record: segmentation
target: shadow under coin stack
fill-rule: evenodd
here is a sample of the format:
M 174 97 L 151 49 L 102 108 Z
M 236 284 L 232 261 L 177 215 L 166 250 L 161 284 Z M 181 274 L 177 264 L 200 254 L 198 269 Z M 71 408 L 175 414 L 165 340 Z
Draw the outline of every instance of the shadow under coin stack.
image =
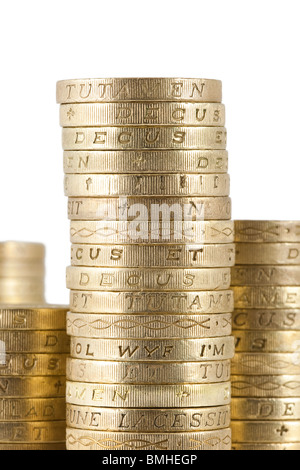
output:
M 45 272 L 45 248 L 42 244 L 15 242 L 12 241 L 0 243 L 0 303 L 9 303 L 13 304 L 24 303 L 28 303 L 33 304 L 45 302 L 44 296 L 45 284 L 44 286 Z
M 69 351 L 69 340 L 66 334 L 66 318 L 67 308 L 48 305 L 44 304 L 44 245 L 11 242 L 0 244 L 0 267 L 2 276 L 5 280 L 0 295 L 0 450 L 65 450 L 65 391 L 66 355 Z
M 281 221 L 235 221 L 237 264 L 232 273 L 232 283 L 235 294 L 234 329 L 237 353 L 232 366 L 232 382 L 233 398 L 232 411 L 233 445 L 236 450 L 300 450 L 300 270 L 300 222 Z
M 67 285 L 71 290 L 71 311 L 68 315 L 67 326 L 71 339 L 71 355 L 67 369 L 67 449 L 75 450 L 231 450 L 230 411 L 230 361 L 235 351 L 231 323 L 234 298 L 230 289 L 230 268 L 234 263 L 233 227 L 229 195 L 228 156 L 226 148 L 225 112 L 221 100 L 221 83 L 213 80 L 189 79 L 95 79 L 58 82 L 57 99 L 61 105 L 60 120 L 63 130 L 65 191 L 69 199 L 69 216 L 71 220 L 72 264 L 67 271 Z

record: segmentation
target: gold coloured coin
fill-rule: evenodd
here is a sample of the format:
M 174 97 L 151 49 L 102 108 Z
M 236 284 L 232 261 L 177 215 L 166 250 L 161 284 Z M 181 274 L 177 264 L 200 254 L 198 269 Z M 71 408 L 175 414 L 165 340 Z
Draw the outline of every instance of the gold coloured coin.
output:
M 215 451 L 219 450 L 227 451 L 231 450 L 231 429 L 191 433 L 168 433 L 162 434 L 156 433 L 117 433 L 82 430 L 78 430 L 67 428 L 67 450 L 113 451 L 128 450 L 132 451 L 143 450 L 180 450 Z
M 68 306 L 59 306 L 51 305 L 35 306 L 29 305 L 20 307 L 0 304 L 0 330 L 11 330 L 9 329 L 20 330 L 64 330 L 66 326 L 66 314 L 68 310 Z
M 64 172 L 68 174 L 132 174 L 136 173 L 177 174 L 194 173 L 198 174 L 215 173 L 227 173 L 228 169 L 228 152 L 224 150 L 172 150 L 165 149 L 165 150 L 103 151 L 64 151 Z
M 178 314 L 192 315 L 233 312 L 233 293 L 231 290 L 215 291 L 202 291 L 186 292 L 182 291 L 174 292 L 139 292 L 135 293 L 131 292 L 110 292 L 108 297 L 107 292 L 85 291 L 76 290 L 70 292 L 70 307 L 73 312 L 81 313 L 116 314 L 120 313 L 133 315 L 138 314 L 157 314 L 162 313 L 166 315 L 175 313 Z
M 34 278 L 38 279 L 40 277 L 42 278 L 45 274 L 45 270 L 44 263 L 38 262 L 33 262 L 27 263 L 29 262 L 11 261 L 3 261 L 2 263 L 0 259 L 0 278 L 11 278 Z
M 91 406 L 119 408 L 180 408 L 203 407 L 228 405 L 231 399 L 230 386 L 230 382 L 214 384 L 196 385 L 185 384 L 179 385 L 115 385 L 74 382 L 67 382 L 67 386 L 66 399 L 68 404 L 87 406 Z
M 69 105 L 65 104 L 60 107 L 60 125 L 63 127 L 82 127 L 105 126 L 124 126 L 128 127 L 135 126 L 167 126 L 174 125 L 187 126 L 220 127 L 225 125 L 225 105 L 218 103 L 190 103 L 154 102 L 149 101 L 145 102 L 109 103 L 85 103 Z
M 195 149 L 200 150 L 225 150 L 227 145 L 227 130 L 223 127 L 176 127 L 172 126 L 158 127 L 153 126 L 149 127 L 91 127 L 63 128 L 62 133 L 62 140 L 63 150 L 106 150 L 163 149 L 175 150 L 186 149 L 191 150 Z
M 272 310 L 256 310 L 235 310 L 233 314 L 233 327 L 237 330 L 257 330 L 266 332 L 269 331 L 282 331 L 289 330 L 300 331 L 300 310 L 280 310 L 276 309 Z
M 25 278 L 27 277 L 15 279 L 15 278 L 0 278 L 0 304 L 13 305 L 20 305 L 18 304 L 27 305 L 33 304 L 37 305 L 41 305 L 45 304 L 44 291 L 45 288 L 44 283 L 44 277 L 34 278 Z
M 276 353 L 298 353 L 300 358 L 300 334 L 296 331 L 270 331 L 266 332 L 262 331 L 250 331 L 234 330 L 236 352 L 253 352 Z
M 236 266 L 232 268 L 232 286 L 300 286 L 300 266 L 285 265 L 280 266 L 274 265 L 265 266 L 261 265 L 253 266 L 247 265 L 249 266 Z
M 295 353 L 236 353 L 232 363 L 232 371 L 233 375 L 244 375 L 248 376 L 265 375 L 275 376 L 284 375 L 300 375 L 300 352 Z
M 146 361 L 181 362 L 216 361 L 232 359 L 234 355 L 234 338 L 229 336 L 228 337 L 201 339 L 160 339 L 146 340 L 140 339 L 136 340 L 110 339 L 101 339 L 103 340 L 71 337 L 71 356 L 75 358 L 105 361 L 123 361 L 127 362 Z
M 209 315 L 194 315 L 189 317 L 188 315 L 138 315 L 134 316 L 130 315 L 114 315 L 106 314 L 102 315 L 73 313 L 69 312 L 67 318 L 67 333 L 73 336 L 91 338 L 109 338 L 113 339 L 120 338 L 124 339 L 141 338 L 147 339 L 156 338 L 196 338 L 230 336 L 232 332 L 231 322 L 232 314 L 228 313 Z
M 236 264 L 240 265 L 300 265 L 300 243 L 263 243 L 259 244 L 247 243 L 236 243 L 236 253 L 237 257 Z
M 234 236 L 233 229 L 233 225 L 231 221 L 225 222 L 200 221 L 196 222 L 168 222 L 164 223 L 148 222 L 139 223 L 131 222 L 123 222 L 83 221 L 77 220 L 71 222 L 70 234 L 72 243 L 97 244 L 97 243 L 108 244 L 112 243 L 115 237 L 132 244 L 143 240 L 147 242 L 160 243 L 167 245 L 171 243 L 225 244 L 232 244 L 232 240 Z
M 182 197 L 149 197 L 142 199 L 138 197 L 98 198 L 69 198 L 68 205 L 68 219 L 79 221 L 88 220 L 99 223 L 99 236 L 108 236 L 105 222 L 112 224 L 112 233 L 119 233 L 130 221 L 141 222 L 141 231 L 151 233 L 150 216 L 154 210 L 154 217 L 158 215 L 158 219 L 151 221 L 155 223 L 154 227 L 156 236 L 159 228 L 166 226 L 174 238 L 173 230 L 178 230 L 184 222 L 185 235 L 196 238 L 201 236 L 200 242 L 210 232 L 210 236 L 214 241 L 207 243 L 234 243 L 234 222 L 229 220 L 231 216 L 231 199 L 227 197 Z M 170 221 L 181 222 L 174 228 Z M 161 215 L 165 217 L 164 221 L 158 224 Z M 95 243 L 100 242 L 98 237 Z M 191 233 L 192 229 L 196 233 Z M 85 233 L 85 237 L 90 236 Z M 133 229 L 134 225 L 129 226 Z
M 46 399 L 30 399 L 12 398 L 6 399 L 0 398 L 0 422 L 37 422 L 50 421 L 50 426 L 53 421 L 61 421 L 65 419 L 66 407 L 64 398 Z
M 205 384 L 225 382 L 230 381 L 230 361 L 197 362 L 195 363 L 189 362 L 173 363 L 161 362 L 157 363 L 145 362 L 127 362 L 83 360 L 71 358 L 67 360 L 67 379 L 74 382 L 82 382 L 93 383 L 96 376 L 100 383 L 115 384 L 138 384 L 142 385 L 155 384 L 181 384 L 185 383 L 194 384 Z
M 283 287 L 238 287 L 234 286 L 232 287 L 235 297 L 235 309 L 260 309 L 262 308 L 267 309 L 296 309 L 300 307 L 300 287 L 295 286 Z
M 5 330 L 0 332 L 0 341 L 3 346 L 3 352 L 8 353 L 69 353 L 69 339 L 64 331 L 58 330 L 60 331 L 37 331 Z
M 263 444 L 261 445 L 253 443 L 251 444 L 246 444 L 234 443 L 232 444 L 233 446 L 232 450 L 241 451 L 299 451 L 300 449 L 300 441 L 299 443 L 269 444 Z
M 43 443 L 42 444 L 38 443 L 15 443 L 17 442 L 11 443 L 0 443 L 0 451 L 56 451 L 65 451 L 66 447 L 65 440 L 63 442 Z
M 97 431 L 120 432 L 142 432 L 153 433 L 172 432 L 174 433 L 210 431 L 229 428 L 230 424 L 230 407 L 226 406 L 190 409 L 183 408 L 175 409 L 126 409 L 84 407 L 73 405 L 67 405 L 67 427 L 71 428 Z
M 151 290 L 154 291 L 160 290 L 167 291 L 189 291 L 224 290 L 230 288 L 230 268 L 209 268 L 178 270 L 170 269 L 166 269 L 112 268 L 80 267 L 75 266 L 68 266 L 66 280 L 68 289 L 82 290 L 107 291 L 133 291 L 138 292 Z
M 65 376 L 55 376 L 53 377 L 0 377 L 0 398 L 32 398 L 46 398 L 65 397 Z
M 233 398 L 231 403 L 232 415 L 232 420 L 240 420 L 244 419 L 246 420 L 265 421 L 283 420 L 287 421 L 292 420 L 300 420 L 300 398 L 295 398 L 291 399 L 285 398 L 275 398 L 277 399 L 267 398 L 260 399 L 254 398 Z
M 142 196 L 180 196 L 183 197 L 196 196 L 228 197 L 230 190 L 230 178 L 228 174 L 181 175 L 103 175 L 99 174 L 95 175 L 69 175 L 65 176 L 64 184 L 65 195 L 69 197 L 103 197 Z M 140 207 L 144 202 L 140 201 Z
M 0 423 L 0 442 L 5 443 L 13 443 L 18 442 L 33 443 L 38 442 L 42 443 L 49 442 L 58 442 L 64 440 L 66 426 L 64 421 L 54 421 L 52 422 L 47 421 L 43 422 L 39 422 L 31 423 L 27 422 L 19 423 Z
M 235 259 L 235 244 L 197 245 L 179 244 L 166 246 L 162 245 L 149 244 L 139 245 L 99 245 L 73 244 L 71 248 L 71 262 L 73 266 L 106 267 L 148 267 L 152 268 L 157 267 L 195 268 L 208 267 L 233 267 Z
M 45 256 L 45 246 L 41 244 L 37 243 L 17 242 L 11 241 L 6 242 L 0 242 L 0 262 L 12 260 L 16 261 L 20 261 L 27 262 L 35 260 L 43 261 Z
M 80 79 L 59 81 L 57 84 L 57 102 L 61 103 L 111 102 L 146 101 L 144 100 L 159 101 L 177 101 L 200 102 L 222 102 L 222 82 L 217 80 L 204 79 L 200 78 L 107 78 L 105 79 Z
M 250 421 L 233 421 L 231 425 L 232 431 L 233 441 L 239 443 L 251 443 L 251 442 L 260 444 L 265 443 L 285 443 L 283 442 L 292 443 L 299 443 L 300 427 L 300 421 L 273 421 L 275 422 L 258 421 L 254 422 Z
M 300 221 L 249 221 L 237 220 L 235 222 L 236 242 L 257 243 L 300 243 Z
M 271 398 L 290 398 L 299 397 L 300 391 L 300 376 L 289 376 L 285 375 L 277 376 L 240 376 L 232 375 L 231 381 L 232 385 L 232 393 L 233 397 L 248 398 L 252 397 Z
M 0 377 L 11 376 L 33 376 L 37 377 L 46 376 L 60 376 L 65 375 L 66 369 L 66 362 L 67 354 L 17 354 L 6 354 L 0 358 Z

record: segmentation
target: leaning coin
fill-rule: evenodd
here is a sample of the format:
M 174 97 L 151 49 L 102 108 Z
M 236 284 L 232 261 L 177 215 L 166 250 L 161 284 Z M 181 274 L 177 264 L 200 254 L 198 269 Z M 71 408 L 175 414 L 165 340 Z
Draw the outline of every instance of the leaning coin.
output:
M 298 351 L 297 353 L 243 353 L 236 353 L 232 363 L 232 371 L 233 375 L 242 375 L 251 376 L 261 375 L 265 376 L 270 375 L 270 376 L 287 375 L 300 375 L 300 355 Z
M 20 442 L 31 443 L 35 443 L 58 442 L 63 441 L 65 433 L 65 421 L 52 421 L 54 422 L 45 421 L 43 422 L 39 422 L 31 423 L 27 422 L 19 423 L 0 423 L 0 442 L 5 443 L 16 443 Z
M 128 127 L 137 126 L 168 126 L 173 125 L 203 127 L 220 127 L 225 125 L 225 105 L 218 103 L 190 103 L 154 102 L 148 101 L 143 103 L 139 102 L 129 102 L 120 104 L 116 103 L 85 103 L 68 105 L 64 103 L 60 108 L 60 123 L 61 127 L 82 127 L 105 126 L 124 126 Z
M 67 274 L 66 278 L 67 288 L 74 290 L 101 291 L 115 291 L 122 292 L 127 291 L 132 292 L 153 291 L 163 290 L 164 291 L 203 291 L 212 290 L 219 291 L 229 289 L 230 285 L 230 268 L 214 268 L 182 269 L 165 269 L 113 268 L 105 268 L 69 266 L 67 269 Z
M 272 422 L 258 421 L 254 422 L 250 421 L 233 421 L 231 425 L 232 427 L 232 431 L 233 441 L 239 443 L 251 443 L 251 442 L 259 444 L 266 443 L 299 443 L 300 427 L 300 421 L 276 421 Z
M 11 376 L 33 376 L 37 377 L 48 376 L 61 376 L 65 374 L 66 368 L 66 362 L 67 354 L 15 354 L 8 353 L 6 354 L 0 355 L 0 377 Z
M 73 244 L 71 248 L 71 262 L 73 266 L 104 267 L 135 267 L 190 268 L 215 267 L 233 267 L 235 260 L 235 244 L 216 244 L 212 245 L 194 244 L 158 245 L 154 244 L 124 245 L 120 244 L 110 245 L 97 245 Z
M 211 431 L 228 428 L 230 427 L 230 406 L 225 406 L 190 409 L 185 408 L 173 409 L 124 409 L 93 407 L 84 407 L 73 405 L 67 405 L 67 427 L 71 428 L 98 431 L 121 432 L 145 432 L 149 433 L 176 432 L 192 432 Z
M 220 197 L 229 196 L 230 190 L 230 178 L 228 174 L 184 175 L 116 175 L 66 175 L 64 181 L 65 195 L 69 197 L 125 197 L 130 195 L 135 197 L 140 196 L 167 196 L 186 197 L 193 196 L 198 197 L 205 196 Z
M 202 338 L 228 336 L 232 334 L 231 319 L 231 313 L 207 315 L 195 315 L 191 316 L 185 315 L 137 315 L 133 317 L 132 315 L 116 315 L 106 314 L 102 315 L 75 313 L 69 312 L 67 316 L 67 333 L 71 336 L 75 336 L 89 338 L 97 338 L 124 339 L 141 338 L 148 339 L 176 338 L 180 339 L 187 338 Z
M 232 406 L 232 420 L 242 420 L 242 419 L 259 421 L 266 420 L 266 421 L 283 420 L 287 421 L 292 420 L 300 420 L 300 398 L 294 398 L 292 399 L 284 398 L 232 398 L 231 408 Z
M 232 393 L 233 397 L 239 397 L 248 398 L 252 397 L 271 398 L 290 398 L 299 397 L 300 389 L 300 376 L 240 376 L 232 375 Z
M 24 398 L 0 398 L 0 422 L 34 422 L 49 421 L 51 422 L 65 419 L 66 407 L 64 398 L 22 399 Z
M 195 384 L 205 384 L 225 382 L 230 381 L 230 361 L 194 362 L 167 363 L 162 361 L 154 363 L 148 362 L 131 362 L 131 363 L 112 361 L 105 361 L 83 360 L 71 358 L 67 361 L 67 379 L 74 382 L 82 382 L 93 383 L 96 376 L 100 383 L 115 384 L 174 384 L 180 384 L 184 383 Z
M 79 221 L 93 221 L 98 224 L 99 236 L 107 236 L 106 222 L 112 224 L 112 234 L 116 230 L 127 230 L 126 223 L 134 221 L 138 217 L 139 222 L 143 222 L 141 229 L 143 238 L 148 231 L 148 238 L 153 235 L 153 230 L 149 216 L 154 210 L 154 231 L 156 238 L 158 229 L 171 231 L 170 241 L 182 240 L 178 233 L 193 240 L 205 243 L 233 243 L 234 239 L 233 221 L 228 221 L 231 217 L 231 199 L 227 197 L 190 197 L 176 196 L 168 198 L 157 196 L 143 198 L 126 196 L 107 198 L 103 197 L 93 198 L 68 198 L 68 219 Z M 83 237 L 88 238 L 94 234 L 82 233 Z M 101 238 L 97 238 L 95 242 L 91 241 L 90 243 L 99 243 Z M 133 231 L 134 224 L 129 224 L 129 228 Z M 165 217 L 164 221 L 160 222 L 160 215 Z M 174 221 L 179 223 L 174 225 Z
M 231 290 L 211 291 L 199 291 L 187 292 L 183 291 L 169 292 L 145 292 L 141 291 L 137 292 L 110 292 L 108 297 L 107 292 L 102 292 L 78 290 L 72 290 L 70 293 L 70 309 L 74 312 L 80 313 L 117 314 L 128 314 L 132 315 L 141 314 L 170 314 L 174 313 L 178 314 L 191 315 L 207 314 L 232 312 L 233 308 L 233 293 Z
M 83 406 L 96 406 L 118 408 L 179 408 L 204 407 L 228 405 L 231 399 L 230 386 L 230 382 L 214 384 L 196 385 L 185 384 L 179 385 L 115 385 L 74 382 L 67 382 L 67 386 L 66 399 L 68 404 Z
M 64 173 L 69 174 L 125 174 L 144 173 L 173 174 L 198 173 L 202 174 L 211 173 L 227 173 L 228 169 L 228 152 L 225 150 L 170 150 L 167 149 L 163 150 L 105 151 L 64 151 Z
M 60 330 L 56 331 L 37 331 L 5 330 L 0 332 L 0 340 L 6 353 L 69 353 L 69 339 L 64 331 Z
M 118 433 L 76 430 L 69 428 L 67 430 L 67 450 L 85 450 L 104 451 L 129 450 L 133 451 L 140 450 L 180 450 L 215 451 L 220 450 L 227 451 L 231 450 L 231 429 L 213 431 L 182 433 L 167 433 L 163 434 L 157 433 Z
M 128 340 L 119 339 L 102 339 L 101 341 L 95 339 L 71 337 L 71 356 L 75 358 L 84 359 L 133 362 L 140 361 L 150 361 L 179 362 L 215 361 L 232 359 L 234 355 L 234 338 L 230 336 L 226 337 L 203 339 L 184 339 L 180 340 L 176 339 L 145 340 L 141 339 L 136 340 L 132 339 Z

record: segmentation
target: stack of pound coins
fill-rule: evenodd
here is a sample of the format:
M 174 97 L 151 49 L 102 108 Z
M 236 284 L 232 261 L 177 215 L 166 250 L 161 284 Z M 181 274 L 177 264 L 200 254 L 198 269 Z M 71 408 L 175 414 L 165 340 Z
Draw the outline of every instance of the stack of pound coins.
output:
M 45 270 L 44 266 L 45 248 L 42 244 L 16 242 L 0 243 L 0 414 L 0 450 L 65 450 L 65 399 L 66 361 L 69 350 L 69 339 L 66 333 L 66 319 L 67 307 L 47 305 L 44 299 Z
M 67 270 L 67 285 L 71 292 L 70 311 L 67 317 L 67 330 L 71 338 L 71 356 L 67 365 L 67 449 L 73 450 L 231 450 L 230 409 L 231 394 L 230 379 L 230 361 L 234 354 L 232 331 L 233 294 L 230 288 L 230 269 L 235 261 L 234 234 L 229 194 L 228 157 L 226 150 L 225 110 L 221 102 L 222 94 L 220 81 L 196 79 L 93 79 L 58 82 L 57 101 L 61 104 L 60 121 L 63 131 L 65 186 L 71 223 L 71 265 Z
M 23 303 L 36 304 L 40 304 L 44 303 L 45 277 L 45 249 L 44 245 L 35 243 L 15 242 L 12 241 L 0 243 L 0 303 L 18 304 Z
M 232 380 L 233 400 L 232 411 L 233 445 L 236 450 L 300 450 L 300 222 L 292 221 L 236 221 L 235 228 L 237 265 L 232 270 L 232 283 L 235 294 L 234 331 L 237 352 L 232 367 Z
M 38 306 L 14 305 L 1 305 L 0 306 L 0 450 L 65 450 L 65 392 L 66 360 L 69 349 L 69 339 L 66 333 L 66 319 L 67 307 L 61 307 L 49 305 Z

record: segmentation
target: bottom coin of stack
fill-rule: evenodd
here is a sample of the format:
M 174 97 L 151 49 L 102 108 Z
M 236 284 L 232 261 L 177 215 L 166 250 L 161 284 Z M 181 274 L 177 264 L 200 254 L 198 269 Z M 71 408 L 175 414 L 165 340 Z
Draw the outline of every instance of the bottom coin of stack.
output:
M 236 221 L 237 266 L 233 268 L 232 281 L 235 294 L 234 333 L 236 340 L 236 354 L 232 368 L 232 388 L 233 392 L 232 411 L 233 446 L 237 450 L 300 450 L 300 270 L 300 247 L 299 222 L 245 221 Z
M 0 305 L 0 450 L 65 450 L 65 387 L 66 357 L 69 350 L 69 341 L 65 331 L 66 325 L 65 319 L 67 308 L 49 305 L 39 306 L 21 306 Z
M 230 409 L 231 394 L 230 387 L 230 360 L 233 355 L 233 339 L 231 335 L 231 313 L 218 313 L 218 309 L 226 303 L 225 311 L 230 311 L 233 305 L 232 291 L 199 294 L 204 303 L 209 299 L 214 313 L 205 315 L 139 314 L 133 315 L 68 313 L 67 330 L 71 337 L 71 357 L 67 363 L 67 448 L 72 450 L 231 450 Z M 89 300 L 95 303 L 98 293 L 89 292 Z M 213 298 L 218 295 L 219 302 L 214 303 Z M 225 300 L 220 302 L 222 295 Z

